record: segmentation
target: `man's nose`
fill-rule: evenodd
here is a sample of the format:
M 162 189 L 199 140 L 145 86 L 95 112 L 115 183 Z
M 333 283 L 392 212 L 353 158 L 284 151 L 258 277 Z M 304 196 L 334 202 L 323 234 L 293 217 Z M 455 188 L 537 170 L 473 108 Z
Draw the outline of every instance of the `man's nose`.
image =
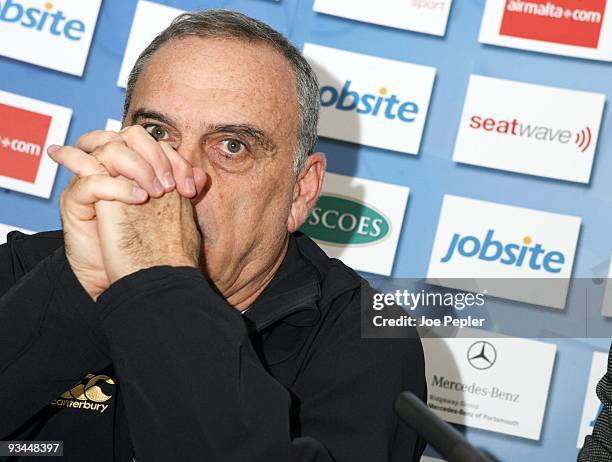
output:
M 177 154 L 185 161 L 184 170 L 186 171 L 178 175 L 182 177 L 192 176 L 198 194 L 191 199 L 198 201 L 209 187 L 210 175 L 209 176 L 210 169 L 209 160 L 206 154 L 204 145 L 200 140 L 194 139 L 187 139 L 183 138 L 180 144 L 176 149 Z
M 179 147 L 175 148 L 179 155 L 186 161 L 193 166 L 196 167 L 200 161 L 198 158 L 199 156 L 197 155 L 198 147 L 195 143 L 182 140 Z
M 183 139 L 177 150 L 178 154 L 193 167 L 196 167 L 206 171 L 208 167 L 208 160 L 202 143 L 196 140 Z

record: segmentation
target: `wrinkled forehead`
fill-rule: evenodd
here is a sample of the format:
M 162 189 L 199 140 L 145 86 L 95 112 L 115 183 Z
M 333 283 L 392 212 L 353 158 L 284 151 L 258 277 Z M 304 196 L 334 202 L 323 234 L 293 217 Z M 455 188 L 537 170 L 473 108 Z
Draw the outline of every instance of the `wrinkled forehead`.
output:
M 296 130 L 298 112 L 295 78 L 289 63 L 283 55 L 268 44 L 234 39 L 215 39 L 195 37 L 173 38 L 155 52 L 144 68 L 136 84 L 132 98 L 131 111 L 140 106 L 171 114 L 173 118 L 191 126 L 195 124 L 228 122 L 237 123 L 255 122 L 267 130 L 280 131 L 285 135 Z

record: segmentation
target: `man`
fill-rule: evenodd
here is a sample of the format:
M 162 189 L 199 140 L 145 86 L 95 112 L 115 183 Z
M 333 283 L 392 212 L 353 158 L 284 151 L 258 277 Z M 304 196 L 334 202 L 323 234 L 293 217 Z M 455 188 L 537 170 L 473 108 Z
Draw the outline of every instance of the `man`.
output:
M 325 156 L 314 152 L 319 99 L 317 81 L 305 59 L 282 36 L 264 24 L 232 11 L 213 10 L 181 16 L 142 53 L 129 78 L 122 132 L 92 132 L 81 137 L 74 147 L 51 147 L 48 154 L 76 174 L 59 201 L 64 232 L 41 233 L 29 238 L 14 232 L 1 251 L 0 310 L 0 440 L 64 440 L 64 460 L 87 461 L 129 460 L 244 461 L 418 461 L 425 444 L 393 414 L 396 394 L 407 389 L 426 399 L 422 348 L 414 330 L 404 330 L 407 339 L 361 339 L 360 334 L 360 296 L 370 288 L 350 269 L 328 256 L 298 230 L 319 197 L 324 171 Z
M 584 444 L 578 456 L 578 462 L 612 462 L 612 345 L 608 357 L 607 372 L 599 382 L 596 389 L 597 395 L 601 402 L 601 409 L 595 423 L 592 434 L 585 437 Z

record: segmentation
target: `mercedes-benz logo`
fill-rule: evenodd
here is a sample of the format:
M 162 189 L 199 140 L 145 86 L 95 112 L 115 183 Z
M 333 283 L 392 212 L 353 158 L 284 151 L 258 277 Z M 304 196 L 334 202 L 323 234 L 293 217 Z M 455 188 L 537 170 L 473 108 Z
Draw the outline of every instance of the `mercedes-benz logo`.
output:
M 497 358 L 497 353 L 495 347 L 490 343 L 486 341 L 477 341 L 470 346 L 467 353 L 467 359 L 471 366 L 479 370 L 484 370 L 493 366 Z

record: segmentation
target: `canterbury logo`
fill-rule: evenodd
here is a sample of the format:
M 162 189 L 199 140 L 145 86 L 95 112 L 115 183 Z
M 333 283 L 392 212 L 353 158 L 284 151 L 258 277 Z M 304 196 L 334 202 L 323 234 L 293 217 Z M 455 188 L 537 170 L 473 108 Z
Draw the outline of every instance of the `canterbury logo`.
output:
M 108 408 L 108 404 L 102 404 L 112 398 L 112 395 L 106 394 L 98 383 L 103 382 L 109 385 L 115 385 L 115 381 L 111 378 L 105 375 L 98 375 L 88 374 L 81 383 L 64 393 L 57 399 L 51 402 L 52 405 L 82 409 L 86 409 L 103 412 Z
M 88 374 L 84 379 L 89 379 L 86 384 L 81 383 L 61 395 L 62 398 L 73 398 L 82 401 L 90 400 L 94 402 L 101 403 L 109 400 L 113 396 L 105 394 L 97 383 L 101 380 L 110 385 L 114 385 L 115 383 L 111 378 L 105 375 L 100 375 L 94 376 L 93 374 Z

